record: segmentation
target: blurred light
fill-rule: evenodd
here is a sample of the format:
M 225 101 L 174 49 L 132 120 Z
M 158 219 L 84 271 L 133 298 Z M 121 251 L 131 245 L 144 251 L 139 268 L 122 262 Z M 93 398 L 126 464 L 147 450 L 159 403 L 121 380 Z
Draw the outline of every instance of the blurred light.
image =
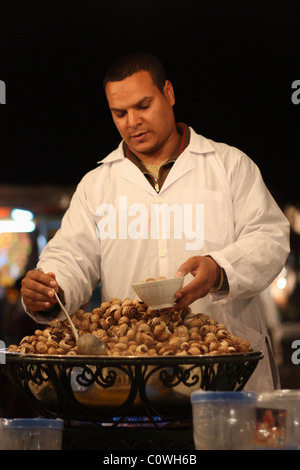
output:
M 64 210 L 67 209 L 68 206 L 70 202 L 70 198 L 69 195 L 66 194 L 62 196 L 59 202 L 60 207 Z
M 285 277 L 279 277 L 276 283 L 277 287 L 280 289 L 284 289 L 286 287 L 287 283 L 287 281 Z
M 43 250 L 47 243 L 46 237 L 42 234 L 39 234 L 37 238 L 38 251 L 39 253 L 40 254 L 42 250 Z
M 8 207 L 0 207 L 0 218 L 8 218 L 10 217 L 11 209 Z
M 279 277 L 286 277 L 287 275 L 287 271 L 286 267 L 283 267 L 281 273 L 280 271 Z
M 5 221 L 0 221 L 0 233 L 26 233 L 31 232 L 35 230 L 35 224 L 33 221 L 27 220 L 23 221 L 7 220 L 3 220 Z
M 21 222 L 30 221 L 33 219 L 33 215 L 31 211 L 20 209 L 13 209 L 11 213 L 11 218 L 15 221 Z
M 300 208 L 292 205 L 287 205 L 284 210 L 284 212 L 290 223 L 292 230 L 296 232 L 298 234 L 300 234 Z

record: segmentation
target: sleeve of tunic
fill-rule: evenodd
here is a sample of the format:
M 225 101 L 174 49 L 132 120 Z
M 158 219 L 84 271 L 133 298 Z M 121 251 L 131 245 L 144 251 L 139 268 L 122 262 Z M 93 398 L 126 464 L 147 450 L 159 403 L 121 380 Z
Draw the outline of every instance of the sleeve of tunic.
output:
M 279 273 L 286 261 L 290 248 L 289 236 L 290 228 L 288 221 L 268 190 L 264 182 L 260 171 L 255 163 L 246 155 L 236 149 L 228 152 L 222 162 L 226 172 L 232 196 L 233 218 L 235 241 L 223 248 L 210 254 L 216 261 L 225 270 L 229 285 L 229 293 L 226 300 L 231 300 L 251 297 L 267 288 Z M 217 293 L 212 295 L 212 300 L 219 300 L 225 296 Z
M 42 269 L 45 272 L 54 272 L 58 283 L 64 292 L 65 302 L 65 307 L 70 314 L 74 313 L 76 310 L 89 301 L 93 290 L 100 283 L 100 253 L 99 240 L 97 236 L 96 227 L 95 215 L 91 206 L 91 198 L 87 196 L 93 189 L 94 177 L 94 173 L 90 172 L 80 182 L 71 200 L 70 205 L 62 220 L 60 228 L 42 251 L 37 267 Z M 46 312 L 40 313 L 26 312 L 39 323 L 45 323 L 49 321 L 49 317 Z M 59 313 L 58 318 L 65 315 Z

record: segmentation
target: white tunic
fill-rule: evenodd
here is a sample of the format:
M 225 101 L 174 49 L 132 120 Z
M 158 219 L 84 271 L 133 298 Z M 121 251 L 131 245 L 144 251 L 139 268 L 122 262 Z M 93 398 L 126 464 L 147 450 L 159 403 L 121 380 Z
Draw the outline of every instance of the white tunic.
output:
M 273 389 L 273 382 L 266 343 L 267 332 L 259 295 L 272 281 L 284 266 L 289 250 L 289 224 L 267 189 L 256 165 L 241 151 L 233 147 L 204 138 L 191 130 L 190 142 L 174 164 L 158 194 L 139 169 L 128 159 L 124 157 L 121 143 L 118 148 L 101 161 L 99 166 L 83 177 L 74 194 L 68 210 L 62 220 L 61 228 L 42 252 L 38 266 L 45 272 L 53 271 L 65 293 L 66 307 L 70 314 L 89 301 L 93 289 L 101 282 L 102 300 L 108 300 L 112 297 L 135 298 L 132 283 L 161 275 L 173 277 L 179 266 L 191 256 L 210 254 L 225 271 L 229 282 L 229 291 L 228 295 L 210 294 L 190 305 L 194 313 L 203 312 L 225 324 L 232 333 L 249 340 L 253 349 L 263 351 L 265 358 L 260 363 L 246 388 L 258 391 Z M 48 318 L 38 314 L 31 314 L 39 322 L 47 322 Z M 188 275 L 185 280 L 185 284 L 192 278 Z

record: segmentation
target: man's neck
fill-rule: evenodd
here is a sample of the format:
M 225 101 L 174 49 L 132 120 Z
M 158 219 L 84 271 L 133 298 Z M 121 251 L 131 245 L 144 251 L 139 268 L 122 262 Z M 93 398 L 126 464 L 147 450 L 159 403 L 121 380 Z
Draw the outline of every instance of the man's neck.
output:
M 184 150 L 189 144 L 190 140 L 190 131 L 187 125 L 183 123 L 176 123 L 177 133 L 179 137 L 177 144 L 171 152 L 168 152 L 168 156 L 164 151 L 161 158 L 157 164 L 150 154 L 149 156 L 149 160 L 142 162 L 141 158 L 138 157 L 137 153 L 131 150 L 125 142 L 123 142 L 124 156 L 132 160 L 136 164 L 138 162 L 146 164 L 160 165 L 164 163 L 164 162 L 168 160 L 175 161 L 177 158 Z
M 144 163 L 149 164 L 158 165 L 171 158 L 176 154 L 176 151 L 180 145 L 181 139 L 182 137 L 176 127 L 172 134 L 162 147 L 150 153 L 141 153 L 134 151 L 132 152 Z

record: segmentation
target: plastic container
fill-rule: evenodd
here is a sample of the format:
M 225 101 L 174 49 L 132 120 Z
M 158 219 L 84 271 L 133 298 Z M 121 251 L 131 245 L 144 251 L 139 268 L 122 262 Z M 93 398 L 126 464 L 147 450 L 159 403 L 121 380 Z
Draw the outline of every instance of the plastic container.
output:
M 62 444 L 62 436 L 64 424 L 63 420 L 59 419 L 46 419 L 42 418 L 24 419 L 18 418 L 20 419 L 2 419 L 0 422 L 0 450 L 61 450 Z
M 253 392 L 231 391 L 196 391 L 191 394 L 191 400 L 193 412 L 193 429 L 194 441 L 196 450 L 250 450 L 254 448 L 255 436 L 256 412 L 256 394 Z
M 300 390 L 294 390 L 285 389 L 269 392 L 265 392 L 258 395 L 257 400 L 257 414 L 258 418 L 256 444 L 258 448 L 271 448 L 300 449 Z

